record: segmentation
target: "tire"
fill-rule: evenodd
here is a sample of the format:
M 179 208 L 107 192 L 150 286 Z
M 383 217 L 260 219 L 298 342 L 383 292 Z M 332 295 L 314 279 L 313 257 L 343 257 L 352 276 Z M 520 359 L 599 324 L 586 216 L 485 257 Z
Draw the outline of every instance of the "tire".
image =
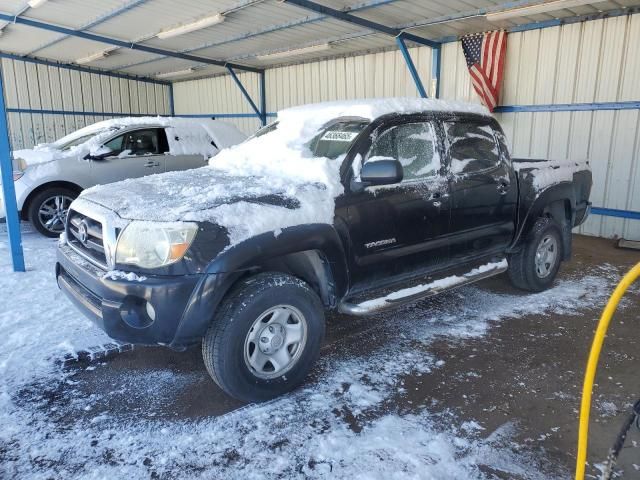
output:
M 509 256 L 509 276 L 513 285 L 520 289 L 532 292 L 539 292 L 548 289 L 552 284 L 557 274 L 564 254 L 561 228 L 554 220 L 548 217 L 542 217 L 536 222 L 520 251 Z M 541 257 L 536 256 L 540 248 Z
M 324 309 L 319 297 L 305 282 L 289 275 L 278 273 L 262 273 L 243 281 L 234 288 L 223 302 L 218 314 L 203 338 L 202 351 L 205 365 L 213 380 L 229 395 L 244 402 L 259 402 L 269 400 L 292 390 L 302 382 L 319 356 L 320 347 L 325 331 Z
M 52 238 L 58 237 L 64 229 L 67 211 L 72 201 L 78 196 L 78 192 L 67 188 L 59 187 L 50 187 L 40 192 L 30 201 L 27 212 L 29 221 L 38 232 L 45 236 Z M 46 220 L 48 219 L 53 222 L 48 226 Z

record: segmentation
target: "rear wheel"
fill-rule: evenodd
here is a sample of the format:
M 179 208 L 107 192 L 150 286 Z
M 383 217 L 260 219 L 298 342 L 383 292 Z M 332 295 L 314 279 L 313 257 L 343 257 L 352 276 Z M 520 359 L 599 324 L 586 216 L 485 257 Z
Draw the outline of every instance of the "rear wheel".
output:
M 67 213 L 70 205 L 74 199 L 78 196 L 78 193 L 70 189 L 59 187 L 54 187 L 46 189 L 39 193 L 30 201 L 28 209 L 28 217 L 30 222 L 38 232 L 48 237 L 54 238 L 58 236 L 64 231 Z
M 561 228 L 552 218 L 544 217 L 537 221 L 520 251 L 510 256 L 509 261 L 509 276 L 514 286 L 524 290 L 536 292 L 543 291 L 551 286 L 558 272 L 563 256 L 563 246 Z
M 318 356 L 325 329 L 323 306 L 315 292 L 304 282 L 289 275 L 277 273 L 258 274 L 242 282 L 229 295 L 220 308 L 219 314 L 205 335 L 202 346 L 205 365 L 212 378 L 226 393 L 242 401 L 249 402 L 264 401 L 278 396 L 295 388 L 304 380 Z

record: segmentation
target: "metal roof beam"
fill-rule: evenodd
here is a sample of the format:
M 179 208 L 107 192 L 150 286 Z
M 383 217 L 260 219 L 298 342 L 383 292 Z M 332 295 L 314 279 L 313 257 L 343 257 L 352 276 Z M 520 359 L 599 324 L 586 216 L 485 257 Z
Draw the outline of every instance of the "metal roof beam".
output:
M 101 16 L 79 28 L 80 31 L 87 30 L 105 22 L 135 8 L 149 1 L 150 0 L 132 0 L 126 4 Z M 33 55 L 37 52 L 54 45 L 70 36 L 65 34 L 32 50 L 25 55 Z
M 44 30 L 51 31 L 89 40 L 124 48 L 186 60 L 192 62 L 225 67 L 229 66 L 239 70 L 260 73 L 262 69 L 227 62 L 188 54 L 165 50 L 145 45 L 132 43 L 104 36 L 38 21 L 22 17 L 14 18 L 14 16 L 4 13 L 0 13 L 0 20 L 10 21 L 27 26 Z
M 189 53 L 208 48 L 221 46 L 226 44 L 245 40 L 259 36 L 325 20 L 329 17 L 323 15 L 311 15 L 301 19 L 297 19 L 283 23 L 266 27 L 256 31 L 236 35 L 220 40 L 202 44 L 179 51 L 185 53 Z M 349 12 L 353 12 L 366 10 L 390 4 L 400 1 L 401 0 L 369 0 L 349 7 Z M 119 66 L 118 68 L 126 68 L 151 63 L 162 59 L 162 57 L 152 59 Z M 242 58 L 251 57 L 255 55 L 247 55 Z
M 353 15 L 349 13 L 328 7 L 309 0 L 283 0 L 289 3 L 345 22 L 363 27 L 394 37 L 402 36 L 405 40 L 435 48 L 439 45 L 438 43 L 415 35 L 404 32 L 400 29 L 390 27 Z

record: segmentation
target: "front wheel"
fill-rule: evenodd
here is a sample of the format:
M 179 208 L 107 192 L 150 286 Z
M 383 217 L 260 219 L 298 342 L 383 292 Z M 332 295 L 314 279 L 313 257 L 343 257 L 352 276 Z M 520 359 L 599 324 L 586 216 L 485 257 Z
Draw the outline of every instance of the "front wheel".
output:
M 318 356 L 325 329 L 325 321 L 322 303 L 314 291 L 304 282 L 289 275 L 277 273 L 264 273 L 241 282 L 229 295 L 222 305 L 216 318 L 204 336 L 202 348 L 205 365 L 213 380 L 229 395 L 244 402 L 256 402 L 269 400 L 293 389 L 304 380 Z
M 546 217 L 542 217 L 537 221 L 520 251 L 510 256 L 509 261 L 509 276 L 514 286 L 521 289 L 534 292 L 540 292 L 551 286 L 558 272 L 563 256 L 563 246 L 561 229 L 553 219 Z
M 53 238 L 58 236 L 64 231 L 67 213 L 70 205 L 78 195 L 75 191 L 65 188 L 54 187 L 46 189 L 39 193 L 30 201 L 28 209 L 28 217 L 30 222 L 38 232 L 45 236 Z

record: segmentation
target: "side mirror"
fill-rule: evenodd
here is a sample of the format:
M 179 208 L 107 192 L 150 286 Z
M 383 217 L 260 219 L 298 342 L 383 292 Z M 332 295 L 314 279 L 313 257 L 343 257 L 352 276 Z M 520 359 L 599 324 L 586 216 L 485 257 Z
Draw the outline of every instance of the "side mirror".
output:
M 396 159 L 388 157 L 373 158 L 368 160 L 363 166 L 360 173 L 360 182 L 362 186 L 389 185 L 401 182 L 403 178 L 403 169 L 401 163 Z
M 113 155 L 114 151 L 109 148 L 110 147 L 103 146 L 91 152 L 84 157 L 85 160 L 103 160 L 109 156 Z

